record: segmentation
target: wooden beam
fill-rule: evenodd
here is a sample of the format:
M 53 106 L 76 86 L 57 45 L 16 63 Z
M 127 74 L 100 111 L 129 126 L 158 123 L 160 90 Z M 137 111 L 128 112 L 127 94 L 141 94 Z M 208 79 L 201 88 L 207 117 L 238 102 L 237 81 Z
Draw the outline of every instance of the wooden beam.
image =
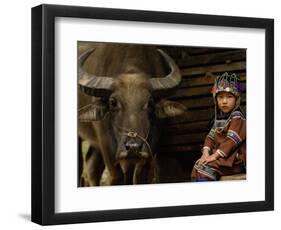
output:
M 166 119 L 162 121 L 165 122 L 166 125 L 173 124 L 178 124 L 189 123 L 197 121 L 209 121 L 212 117 L 214 113 L 214 108 L 208 108 L 210 109 L 205 109 L 193 111 L 188 111 L 186 112 L 181 116 L 176 117 L 172 118 L 166 118 Z M 246 110 L 246 106 L 241 106 L 241 108 L 243 111 L 244 113 Z
M 174 125 L 165 127 L 165 128 L 167 135 L 177 135 L 182 134 L 204 132 L 208 132 L 209 129 L 208 124 L 209 126 L 209 121 L 198 121 L 200 122 L 185 123 L 187 124 Z
M 240 49 L 238 50 L 226 51 L 217 53 L 205 54 L 194 56 L 187 55 L 185 59 L 183 59 L 179 60 L 178 64 L 180 68 L 187 67 L 189 67 L 201 65 L 206 65 L 222 63 L 226 63 L 244 60 L 246 59 L 246 50 L 244 49 Z
M 189 111 L 185 112 L 183 115 L 177 117 L 171 118 L 166 118 L 165 121 L 166 124 L 180 124 L 188 122 L 202 121 L 206 121 L 210 120 L 213 113 L 214 108 L 208 108 L 210 109 L 205 109 L 198 111 Z
M 188 68 L 181 69 L 181 73 L 183 77 L 186 77 L 196 75 L 204 75 L 208 72 L 210 72 L 214 74 L 217 73 L 228 71 L 234 72 L 237 71 L 245 70 L 246 68 L 246 62 L 244 61 L 238 61 L 240 62 L 235 62 L 228 64 L 223 64 L 213 65 L 203 66 Z
M 198 86 L 211 85 L 213 85 L 214 84 L 215 76 L 207 75 L 199 75 L 201 76 L 190 78 L 183 78 L 181 83 L 179 87 L 182 88 Z M 242 82 L 246 82 L 246 74 L 244 73 L 240 73 L 242 74 L 239 74 L 241 83 Z
M 237 50 L 238 49 L 226 48 L 222 48 L 206 47 L 187 47 L 186 49 L 186 53 L 187 51 L 189 55 L 194 56 L 205 54 L 216 53 L 229 51 L 233 50 Z
M 173 136 L 166 136 L 161 138 L 160 142 L 165 143 L 165 146 L 174 145 L 180 145 L 194 143 L 198 143 L 203 142 L 206 136 L 206 132 L 202 132 L 204 133 L 189 134 Z
M 189 153 L 200 154 L 203 143 L 199 143 L 201 144 L 186 145 L 180 146 L 179 145 L 173 146 L 169 146 L 159 147 L 159 153 L 184 153 L 188 152 Z
M 169 97 L 169 98 L 173 99 L 178 98 L 188 97 L 195 96 L 202 96 L 211 95 L 211 92 L 213 85 L 209 85 L 211 86 L 204 86 L 188 88 L 181 88 L 177 90 L 176 91 L 174 94 Z M 244 83 L 242 83 L 243 87 L 246 88 L 246 84 Z
M 203 107 L 210 107 L 214 106 L 214 101 L 212 96 L 210 95 L 211 96 L 206 96 L 198 98 L 194 98 L 190 97 L 176 99 L 173 101 L 176 101 L 185 105 L 188 109 L 189 110 L 191 109 L 195 109 Z M 241 96 L 241 103 L 242 105 L 246 104 L 246 93 L 242 93 Z

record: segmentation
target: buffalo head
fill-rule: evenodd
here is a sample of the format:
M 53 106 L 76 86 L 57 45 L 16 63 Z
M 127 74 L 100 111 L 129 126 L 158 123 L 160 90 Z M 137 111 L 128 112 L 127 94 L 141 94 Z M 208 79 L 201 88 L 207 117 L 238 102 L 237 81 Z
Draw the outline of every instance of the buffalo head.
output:
M 181 81 L 181 76 L 180 71 L 171 57 L 161 50 L 156 51 L 158 58 L 162 58 L 171 71 L 164 77 L 150 76 L 145 69 L 138 68 L 135 65 L 127 67 L 126 71 L 119 73 L 115 76 L 97 76 L 84 70 L 83 65 L 87 59 L 96 49 L 92 49 L 82 54 L 79 58 L 79 85 L 82 92 L 94 97 L 91 103 L 79 110 L 79 121 L 90 122 L 106 120 L 109 125 L 107 131 L 111 132 L 116 146 L 116 151 L 115 155 L 116 159 L 133 158 L 148 158 L 152 156 L 152 146 L 155 139 L 155 133 L 157 130 L 157 120 L 182 114 L 186 110 L 185 106 L 179 103 L 166 100 L 153 96 L 158 92 L 164 91 L 178 86 Z

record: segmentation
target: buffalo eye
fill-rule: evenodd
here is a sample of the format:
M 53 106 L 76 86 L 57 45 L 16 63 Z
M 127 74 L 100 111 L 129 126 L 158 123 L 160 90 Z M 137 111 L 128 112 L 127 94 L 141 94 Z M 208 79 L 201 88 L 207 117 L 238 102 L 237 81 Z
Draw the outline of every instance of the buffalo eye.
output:
M 109 106 L 110 110 L 115 110 L 119 108 L 119 105 L 117 99 L 113 97 L 112 96 L 109 100 Z
M 145 111 L 146 109 L 151 110 L 154 108 L 154 101 L 152 97 L 151 97 L 145 105 L 144 107 Z

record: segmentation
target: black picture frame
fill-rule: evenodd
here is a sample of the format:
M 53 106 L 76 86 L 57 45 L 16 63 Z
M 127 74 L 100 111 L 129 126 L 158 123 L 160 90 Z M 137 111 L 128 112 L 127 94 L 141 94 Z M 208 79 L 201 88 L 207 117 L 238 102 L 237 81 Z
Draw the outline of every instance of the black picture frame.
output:
M 32 8 L 32 207 L 31 211 L 33 222 L 43 225 L 64 224 L 135 219 L 171 217 L 229 213 L 260 211 L 274 210 L 274 19 L 221 16 L 179 13 L 100 8 L 56 5 L 41 5 Z M 54 63 L 55 57 L 55 17 L 63 17 L 97 19 L 163 23 L 221 26 L 245 28 L 259 28 L 265 30 L 265 92 L 265 160 L 265 201 L 259 201 L 198 205 L 188 205 L 167 207 L 124 209 L 115 210 L 63 213 L 55 213 L 55 159 L 54 155 L 55 143 L 55 82 L 54 75 L 55 67 Z

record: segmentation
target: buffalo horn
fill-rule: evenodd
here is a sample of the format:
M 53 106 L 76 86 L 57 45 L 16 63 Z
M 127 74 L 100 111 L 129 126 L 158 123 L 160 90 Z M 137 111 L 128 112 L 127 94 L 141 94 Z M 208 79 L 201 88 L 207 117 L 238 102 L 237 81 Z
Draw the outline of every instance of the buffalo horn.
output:
M 104 77 L 96 76 L 87 72 L 83 69 L 83 65 L 86 60 L 95 49 L 95 48 L 89 49 L 91 50 L 86 51 L 79 56 L 78 62 L 79 80 L 78 79 L 79 85 L 81 90 L 87 94 L 94 96 L 104 96 L 104 95 L 109 93 L 111 89 L 111 86 L 114 80 L 110 77 Z
M 164 77 L 159 77 L 151 78 L 150 80 L 153 90 L 160 90 L 171 89 L 175 87 L 180 84 L 181 80 L 181 73 L 178 67 L 172 58 L 162 50 L 160 49 L 158 49 L 158 50 L 168 64 L 171 70 L 171 72 L 167 75 Z

